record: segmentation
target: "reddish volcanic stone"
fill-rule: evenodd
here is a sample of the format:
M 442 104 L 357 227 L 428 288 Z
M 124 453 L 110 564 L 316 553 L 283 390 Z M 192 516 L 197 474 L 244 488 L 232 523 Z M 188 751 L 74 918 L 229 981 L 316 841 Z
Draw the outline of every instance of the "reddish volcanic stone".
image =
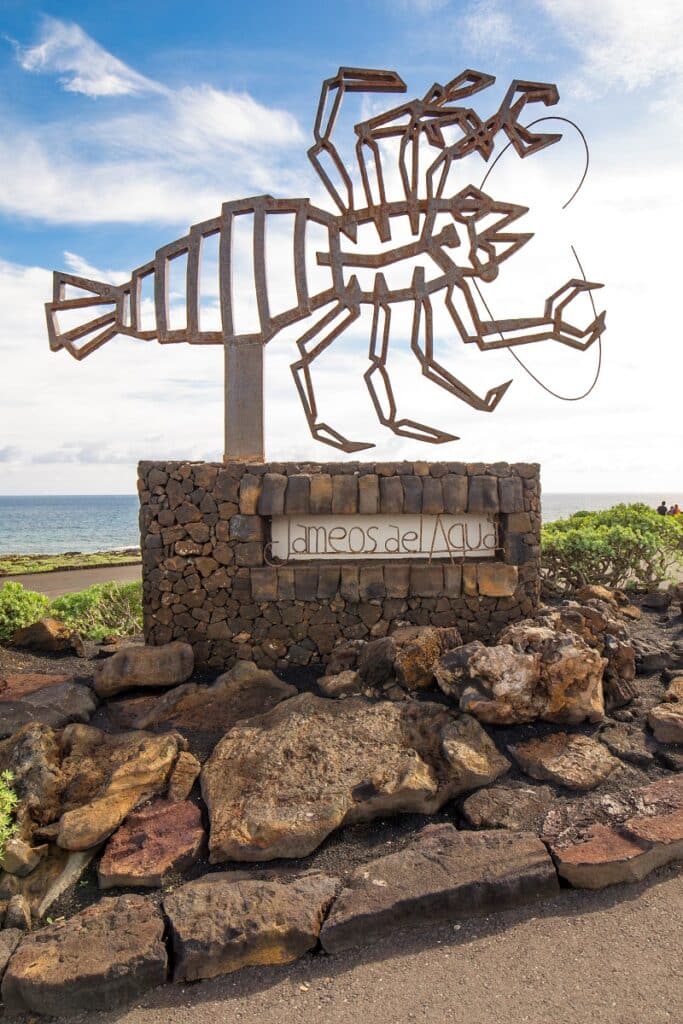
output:
M 196 859 L 204 839 L 200 809 L 188 801 L 178 802 L 156 801 L 141 810 L 131 814 L 108 843 L 98 869 L 100 887 L 131 886 L 160 887 L 171 873 L 184 870 Z

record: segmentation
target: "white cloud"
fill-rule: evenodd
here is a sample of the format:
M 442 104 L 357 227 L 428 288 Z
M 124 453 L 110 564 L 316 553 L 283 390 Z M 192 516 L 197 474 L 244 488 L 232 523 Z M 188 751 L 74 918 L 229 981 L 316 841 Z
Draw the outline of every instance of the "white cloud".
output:
M 552 17 L 581 55 L 577 85 L 587 94 L 600 94 L 615 87 L 631 91 L 671 78 L 677 88 L 683 87 L 683 7 L 678 0 L 648 0 L 647 4 L 630 0 L 557 0 L 540 0 L 541 5 Z
M 476 0 L 462 18 L 461 27 L 469 46 L 477 52 L 484 51 L 498 53 L 513 45 L 519 50 L 520 39 L 513 19 L 509 12 L 501 5 L 500 0 Z
M 52 73 L 70 67 L 74 76 L 61 80 L 64 88 L 94 96 L 128 95 L 128 99 L 110 107 L 99 105 L 90 118 L 79 112 L 79 119 L 24 125 L 0 116 L 0 211 L 53 223 L 154 222 L 188 223 L 217 214 L 223 201 L 236 196 L 296 188 L 297 178 L 285 159 L 291 147 L 300 146 L 301 163 L 305 163 L 305 140 L 295 118 L 288 112 L 262 105 L 246 93 L 226 92 L 207 84 L 169 89 L 139 75 L 89 38 L 78 26 L 46 18 L 40 45 L 16 51 L 24 69 Z M 134 97 L 144 89 L 147 93 L 143 107 Z
M 42 20 L 39 40 L 35 45 L 27 47 L 16 45 L 17 59 L 26 71 L 41 73 L 57 73 L 65 90 L 93 97 L 136 95 L 144 93 L 166 93 L 165 87 L 136 72 L 103 48 L 76 24 L 45 16 Z

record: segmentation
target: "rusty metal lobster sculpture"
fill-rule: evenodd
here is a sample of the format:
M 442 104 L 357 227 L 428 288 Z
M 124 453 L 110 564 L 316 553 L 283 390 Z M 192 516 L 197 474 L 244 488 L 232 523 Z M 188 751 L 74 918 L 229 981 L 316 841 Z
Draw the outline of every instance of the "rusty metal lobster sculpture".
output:
M 355 185 L 331 137 L 346 92 L 406 92 L 406 85 L 394 71 L 341 68 L 336 76 L 324 82 L 314 128 L 315 142 L 308 155 L 339 212 L 329 213 L 304 198 L 278 199 L 266 195 L 224 203 L 220 216 L 193 226 L 187 235 L 159 249 L 154 259 L 135 270 L 127 284 L 116 286 L 55 272 L 53 301 L 46 304 L 50 347 L 82 359 L 118 334 L 163 343 L 221 344 L 225 351 L 225 458 L 240 460 L 263 459 L 263 346 L 283 328 L 322 313 L 297 340 L 299 357 L 291 366 L 311 433 L 316 439 L 349 453 L 374 445 L 350 440 L 320 418 L 311 373 L 312 363 L 358 318 L 364 305 L 373 310 L 368 365 L 364 377 L 380 422 L 398 435 L 436 444 L 458 439 L 453 435 L 399 416 L 387 366 L 393 304 L 408 301 L 413 304 L 411 346 L 424 376 L 474 408 L 488 413 L 495 409 L 512 381 L 505 381 L 480 397 L 434 358 L 432 296 L 443 292 L 445 305 L 461 340 L 487 350 L 553 340 L 582 351 L 592 345 L 606 329 L 604 311 L 582 328 L 566 319 L 568 307 L 579 294 L 602 286 L 579 278 L 571 279 L 548 298 L 540 316 L 482 321 L 473 290 L 497 277 L 501 265 L 533 236 L 509 230 L 528 208 L 495 200 L 472 184 L 445 195 L 452 164 L 475 152 L 488 162 L 501 131 L 522 159 L 558 141 L 562 135 L 534 132 L 519 122 L 527 103 L 557 104 L 559 96 L 555 85 L 514 80 L 497 112 L 485 122 L 462 101 L 494 83 L 493 75 L 467 70 L 445 85 L 434 84 L 422 99 L 413 99 L 356 125 L 356 154 L 364 199 L 357 206 Z M 236 332 L 231 278 L 236 219 L 247 213 L 253 217 L 253 260 L 259 329 L 251 333 Z M 266 271 L 266 222 L 281 214 L 293 215 L 292 239 L 296 303 L 287 309 L 274 309 Z M 221 330 L 203 330 L 200 321 L 199 279 L 202 243 L 212 235 L 218 235 Z M 172 330 L 169 315 L 169 262 L 181 256 L 187 259 L 186 327 Z M 309 294 L 305 258 L 308 232 L 315 223 L 327 233 L 325 250 L 316 252 L 318 265 L 329 269 L 329 286 Z M 398 139 L 398 165 L 403 199 L 388 201 L 379 144 L 388 139 Z M 416 265 L 408 287 L 389 288 L 382 270 L 408 259 L 424 259 L 424 265 Z M 141 288 L 144 278 L 154 278 L 155 329 L 141 329 Z M 83 309 L 90 319 L 69 330 L 59 331 L 58 314 Z M 359 229 L 371 224 L 379 251 L 367 252 L 357 244 Z M 392 225 L 409 223 L 411 242 L 392 246 Z M 373 287 L 363 291 L 353 268 L 375 270 Z M 438 151 L 425 170 L 420 165 L 429 147 Z M 68 299 L 69 285 L 84 294 Z M 92 319 L 92 307 L 105 310 Z M 456 141 L 446 141 L 446 128 Z

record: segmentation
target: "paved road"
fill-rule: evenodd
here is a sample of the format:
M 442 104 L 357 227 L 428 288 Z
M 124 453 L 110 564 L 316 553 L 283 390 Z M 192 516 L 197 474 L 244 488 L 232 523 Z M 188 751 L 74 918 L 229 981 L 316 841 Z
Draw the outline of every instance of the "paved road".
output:
M 250 968 L 215 980 L 157 989 L 128 1012 L 79 1016 L 80 1024 L 258 1024 L 403 1024 L 409 1022 L 480 1024 L 668 1024 L 683 1020 L 683 978 L 681 956 L 683 941 L 683 872 L 671 866 L 660 870 L 639 886 L 612 888 L 596 894 L 565 889 L 555 901 L 474 921 L 397 936 L 367 951 L 348 953 L 334 957 L 310 956 L 287 968 Z
M 120 582 L 136 581 L 141 579 L 141 565 L 99 567 L 65 571 L 25 574 L 0 578 L 0 586 L 4 579 L 20 582 L 24 587 L 44 594 L 53 599 L 63 594 L 80 591 L 94 584 L 113 581 Z

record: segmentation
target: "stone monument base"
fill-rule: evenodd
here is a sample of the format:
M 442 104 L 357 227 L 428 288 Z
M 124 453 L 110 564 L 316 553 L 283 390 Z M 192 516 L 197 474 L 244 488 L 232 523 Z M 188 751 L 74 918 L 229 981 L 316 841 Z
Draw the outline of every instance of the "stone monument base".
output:
M 193 645 L 197 665 L 221 669 L 241 658 L 272 668 L 326 661 L 337 642 L 384 636 L 400 623 L 459 627 L 464 641 L 493 639 L 507 623 L 535 614 L 540 596 L 540 481 L 538 464 L 390 463 L 265 464 L 168 462 L 142 462 L 139 466 L 140 523 L 143 570 L 145 642 L 160 645 L 179 638 Z

